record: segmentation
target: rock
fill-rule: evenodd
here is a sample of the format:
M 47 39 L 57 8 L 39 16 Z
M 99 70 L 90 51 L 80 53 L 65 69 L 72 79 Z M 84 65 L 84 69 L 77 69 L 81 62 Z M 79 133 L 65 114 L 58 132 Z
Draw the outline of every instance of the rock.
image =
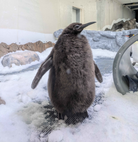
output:
M 18 50 L 18 45 L 15 43 L 11 43 L 13 44 L 8 45 L 9 49 L 8 52 L 14 52 Z
M 119 31 L 126 30 L 135 29 L 137 27 L 136 20 L 137 19 L 130 19 L 132 20 L 128 20 L 124 22 L 123 20 L 118 22 L 118 23 L 113 24 L 112 28 L 110 29 L 106 28 L 105 31 Z
M 55 46 L 54 45 L 54 43 L 50 42 L 50 41 L 46 43 L 44 43 L 40 41 L 34 43 L 30 43 L 32 42 L 22 45 L 20 45 L 20 49 L 25 50 L 37 51 L 41 53 L 42 52 L 48 48 L 51 47 Z
M 60 130 L 56 130 L 52 132 L 50 132 L 52 133 L 48 135 L 48 142 L 62 142 L 63 140 L 63 134 Z
M 111 39 L 114 39 L 116 36 L 116 32 L 112 32 L 112 33 L 107 31 L 107 32 L 102 31 L 100 32 L 99 32 L 101 36 Z
M 98 33 L 96 34 L 92 37 L 93 41 L 97 42 L 100 41 L 100 40 L 102 36 Z
M 2 104 L 6 104 L 6 102 L 5 101 L 1 99 L 1 96 L 0 98 L 0 106 Z
M 138 30 L 138 23 L 136 23 L 136 27 Z
M 50 42 L 45 43 L 45 47 L 44 50 L 50 47 L 53 47 L 55 44 L 49 41 Z
M 39 60 L 39 56 L 37 55 L 38 54 L 32 51 L 26 51 L 24 52 L 19 53 L 21 52 L 17 53 L 15 53 L 7 55 L 3 58 L 1 62 L 4 67 L 9 66 L 7 67 L 12 67 L 12 64 L 14 64 L 18 66 L 21 65 L 30 64 L 32 62 L 37 60 L 38 62 Z
M 83 35 L 85 35 L 92 49 L 96 49 L 101 48 L 99 49 L 104 49 L 117 52 L 120 48 L 129 38 L 128 37 L 127 39 L 125 35 L 134 34 L 138 33 L 138 30 L 137 29 L 134 29 L 130 30 L 126 30 L 117 32 L 107 31 L 92 31 L 88 30 L 90 31 L 85 30 L 80 33 Z M 54 32 L 55 38 L 58 38 L 62 32 L 61 28 L 60 30 Z
M 0 46 L 0 57 L 4 56 L 5 55 L 10 52 L 14 52 L 18 50 L 24 50 L 22 51 L 26 50 L 35 51 L 42 52 L 48 48 L 51 47 L 53 47 L 55 44 L 49 41 L 50 42 L 44 43 L 40 41 L 33 43 L 30 42 L 23 45 L 18 45 L 15 43 L 11 43 L 13 44 L 8 45 L 4 43 L 1 43 Z
M 2 42 L 0 45 L 7 49 L 9 49 L 9 48 L 7 44 Z
M 117 38 L 114 40 L 116 40 L 116 44 L 120 47 L 129 39 L 120 35 L 119 35 L 115 37 Z
M 41 53 L 42 52 L 46 49 L 45 44 L 40 41 L 39 41 L 35 43 L 35 47 L 34 51 L 37 51 Z M 48 45 L 47 48 L 49 47 Z
M 58 31 L 54 32 L 54 37 L 57 38 L 60 36 L 63 30 L 64 29 L 59 29 Z
M 0 46 L 0 57 L 1 57 L 6 54 L 8 53 L 8 48 L 7 44 L 3 43 L 1 43 Z
M 18 45 L 18 50 L 23 50 L 23 45 Z
M 136 27 L 136 19 L 132 19 L 127 21 L 126 21 L 123 26 L 124 30 L 135 29 Z
M 32 42 L 25 44 L 22 46 L 22 50 L 27 50 L 36 51 L 35 48 L 34 43 L 30 43 Z

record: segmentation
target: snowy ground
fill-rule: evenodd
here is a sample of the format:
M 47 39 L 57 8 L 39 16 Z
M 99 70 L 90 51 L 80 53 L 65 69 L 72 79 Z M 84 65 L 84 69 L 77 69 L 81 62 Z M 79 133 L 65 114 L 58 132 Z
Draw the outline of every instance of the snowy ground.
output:
M 96 95 L 100 92 L 104 94 L 104 101 L 100 104 L 95 105 L 97 106 L 91 106 L 88 110 L 90 117 L 83 122 L 85 123 L 75 125 L 67 126 L 62 122 L 58 123 L 60 124 L 48 137 L 50 142 L 60 142 L 62 139 L 62 142 L 126 142 L 138 142 L 138 93 L 129 93 L 125 95 L 122 95 L 116 91 L 113 81 L 112 76 L 111 67 L 112 65 L 106 68 L 107 64 L 111 64 L 116 53 L 110 51 L 99 49 L 92 49 L 93 53 L 94 59 L 101 69 L 103 75 L 104 81 L 101 85 L 96 81 Z M 0 97 L 6 101 L 6 105 L 0 105 L 0 142 L 45 142 L 47 139 L 42 132 L 42 128 L 43 129 L 47 122 L 45 118 L 45 113 L 46 111 L 44 107 L 48 102 L 48 94 L 46 86 L 48 77 L 48 72 L 43 77 L 35 90 L 31 90 L 31 83 L 37 71 L 39 64 L 44 60 L 51 50 L 52 49 L 48 49 L 40 54 L 40 60 L 28 65 L 21 66 L 19 67 L 15 66 L 11 69 L 2 67 L 0 63 Z M 2 58 L 0 58 L 1 63 Z

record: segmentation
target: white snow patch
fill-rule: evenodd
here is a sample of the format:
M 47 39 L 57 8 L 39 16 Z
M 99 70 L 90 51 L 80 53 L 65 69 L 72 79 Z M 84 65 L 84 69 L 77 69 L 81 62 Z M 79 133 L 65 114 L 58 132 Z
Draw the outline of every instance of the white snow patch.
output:
M 58 130 L 53 131 L 50 135 L 49 133 L 48 139 L 48 142 L 63 142 L 63 135 L 62 131 Z
M 99 111 L 101 109 L 101 105 L 98 105 L 94 106 L 94 111 Z
M 33 127 L 31 127 L 27 124 L 33 122 L 31 126 L 36 126 L 38 123 L 37 115 L 39 118 L 43 118 L 41 116 L 41 112 L 38 112 L 39 111 L 38 107 L 33 108 L 27 111 L 29 112 L 25 114 L 24 117 L 19 113 L 23 108 L 30 105 L 31 103 L 45 100 L 46 102 L 48 94 L 43 88 L 46 86 L 48 78 L 48 73 L 45 74 L 36 89 L 34 90 L 31 89 L 31 84 L 37 70 L 33 70 L 35 71 L 30 71 L 14 75 L 0 76 L 0 96 L 6 103 L 6 105 L 0 105 L 0 142 L 10 142 L 8 141 L 15 142 L 27 142 L 30 138 L 32 132 L 31 132 Z M 25 120 L 25 116 L 26 117 L 28 121 L 28 123 Z M 33 112 L 37 112 L 39 113 L 34 114 L 33 113 Z M 37 106 L 37 103 L 34 105 Z M 32 118 L 29 117 L 33 116 L 32 117 Z M 40 119 L 39 122 L 41 121 Z
M 6 105 L 0 105 L 0 142 L 29 142 L 45 142 L 46 138 L 42 136 L 39 137 L 39 130 L 46 121 L 44 118 L 44 113 L 46 110 L 42 107 L 47 104 L 48 97 L 48 93 L 45 89 L 48 79 L 48 73 L 46 73 L 40 81 L 36 89 L 32 90 L 31 85 L 33 79 L 38 69 L 31 71 L 29 71 L 13 75 L 0 76 L 0 96 L 6 103 Z M 61 138 L 63 142 L 99 142 L 131 142 L 129 141 L 137 142 L 138 138 L 138 120 L 137 122 L 138 114 L 138 93 L 127 93 L 125 96 L 117 92 L 113 83 L 112 74 L 107 74 L 103 76 L 104 83 L 100 84 L 98 90 L 96 87 L 96 92 L 99 92 L 99 90 L 105 93 L 104 103 L 96 109 L 99 112 L 92 113 L 92 118 L 86 119 L 83 124 L 73 125 L 67 126 L 63 123 L 58 129 Z M 101 50 L 99 54 L 99 49 L 95 49 L 92 54 L 95 54 L 95 58 L 104 54 L 104 57 L 109 57 L 109 54 L 105 51 Z M 48 49 L 42 53 L 42 58 L 40 54 L 40 59 L 44 60 L 49 53 L 50 53 L 51 49 Z M 52 138 L 54 142 L 57 138 L 53 130 L 53 136 Z M 22 67 L 16 67 L 14 71 L 17 70 Z M 38 102 L 44 102 L 40 104 Z M 88 108 L 91 110 L 92 107 Z M 93 110 L 88 112 L 93 112 Z M 9 72 L 13 71 L 12 69 Z
M 121 141 L 128 142 L 132 141 L 136 142 L 138 138 L 138 128 L 137 130 L 138 124 L 138 120 L 137 122 L 138 115 L 137 111 L 138 105 L 138 93 L 128 93 L 125 95 L 123 95 L 117 92 L 114 85 L 111 81 L 112 80 L 112 76 L 108 76 L 108 82 L 110 82 L 111 87 L 104 97 L 106 97 L 101 109 L 93 116 L 92 120 L 88 120 L 84 123 L 80 125 L 77 128 L 76 126 L 68 127 L 60 129 L 63 133 L 64 137 L 64 142 L 72 141 L 75 142 L 77 141 L 82 142 L 86 141 L 87 142 L 114 142 Z M 107 89 L 107 87 L 104 83 L 103 87 Z

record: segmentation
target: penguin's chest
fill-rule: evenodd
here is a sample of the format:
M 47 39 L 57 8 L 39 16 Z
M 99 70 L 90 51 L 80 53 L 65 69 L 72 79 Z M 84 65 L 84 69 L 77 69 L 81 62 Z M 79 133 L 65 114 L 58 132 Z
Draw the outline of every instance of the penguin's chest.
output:
M 64 84 L 69 86 L 73 84 L 79 85 L 85 83 L 87 79 L 92 76 L 92 59 L 88 60 L 87 61 L 86 56 L 83 52 L 82 54 L 77 53 L 73 53 L 71 54 L 65 54 L 65 57 L 63 57 L 63 60 L 60 56 L 59 59 L 56 61 L 60 64 L 56 64 L 56 77 L 58 81 L 58 83 Z

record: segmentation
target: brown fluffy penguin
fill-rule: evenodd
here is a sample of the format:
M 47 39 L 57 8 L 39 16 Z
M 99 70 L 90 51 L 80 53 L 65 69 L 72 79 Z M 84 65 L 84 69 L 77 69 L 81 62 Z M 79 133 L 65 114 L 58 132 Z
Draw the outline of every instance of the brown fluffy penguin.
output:
M 91 48 L 85 36 L 84 35 L 80 35 L 81 31 L 86 27 L 96 22 L 91 22 L 86 24 L 77 23 L 73 23 L 63 30 L 63 31 L 53 49 L 50 54 L 40 67 L 32 83 L 32 88 L 34 89 L 37 85 L 43 75 L 50 69 L 48 84 L 48 92 L 52 103 L 59 114 L 63 114 L 68 116 L 79 115 L 83 115 L 84 113 L 84 119 L 87 115 L 87 109 L 92 103 L 94 99 L 95 95 L 95 75 L 99 82 L 102 82 L 102 76 L 96 64 L 94 63 Z

